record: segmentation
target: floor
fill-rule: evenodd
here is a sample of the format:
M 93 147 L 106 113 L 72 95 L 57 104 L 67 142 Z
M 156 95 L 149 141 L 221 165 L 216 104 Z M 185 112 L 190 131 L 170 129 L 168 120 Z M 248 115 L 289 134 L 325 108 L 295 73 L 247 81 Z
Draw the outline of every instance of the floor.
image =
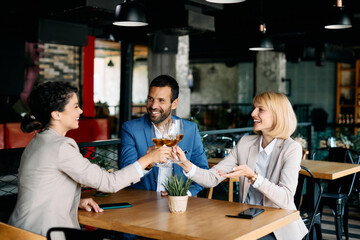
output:
M 322 233 L 323 239 L 330 240 L 336 240 L 334 218 L 332 214 L 330 209 L 326 208 L 326 210 L 324 207 L 324 210 L 322 218 Z M 349 239 L 360 239 L 360 208 L 350 207 L 349 212 Z M 345 239 L 345 237 L 342 238 Z

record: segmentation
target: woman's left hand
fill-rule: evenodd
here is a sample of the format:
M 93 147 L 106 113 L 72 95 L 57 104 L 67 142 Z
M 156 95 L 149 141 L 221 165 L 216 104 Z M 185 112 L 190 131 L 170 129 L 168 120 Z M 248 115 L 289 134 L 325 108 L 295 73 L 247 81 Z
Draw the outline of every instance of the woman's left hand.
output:
M 98 213 L 99 212 L 103 212 L 103 209 L 99 207 L 99 205 L 91 198 L 82 198 L 81 200 L 80 198 L 79 207 L 81 209 L 83 209 L 89 212 L 93 209 L 94 211 Z
M 175 164 L 176 163 L 181 167 L 183 168 L 185 172 L 189 172 L 192 168 L 192 164 L 187 158 L 185 154 L 181 148 L 176 145 L 173 148 L 172 156 L 175 160 Z
M 243 176 L 248 177 L 248 178 L 253 176 L 255 173 L 251 168 L 246 165 L 240 165 L 236 167 L 234 167 L 232 172 L 227 173 L 223 171 L 218 169 L 217 172 L 221 177 L 228 178 L 238 177 Z

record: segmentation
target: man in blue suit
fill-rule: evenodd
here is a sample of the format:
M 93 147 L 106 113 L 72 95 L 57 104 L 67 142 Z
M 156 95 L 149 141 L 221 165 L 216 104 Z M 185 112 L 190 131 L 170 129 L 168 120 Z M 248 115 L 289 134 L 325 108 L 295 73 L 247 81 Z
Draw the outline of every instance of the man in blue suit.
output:
M 180 118 L 171 114 L 175 110 L 178 104 L 179 86 L 175 79 L 166 75 L 160 75 L 151 82 L 147 99 L 147 113 L 143 117 L 125 122 L 122 126 L 121 138 L 122 146 L 119 164 L 121 168 L 133 163 L 150 151 L 155 148 L 151 138 L 151 127 L 153 123 L 159 129 L 165 124 L 172 119 L 178 119 Z M 185 152 L 188 159 L 200 168 L 208 169 L 209 167 L 199 132 L 196 124 L 190 121 L 183 120 L 184 126 L 184 138 L 177 145 Z M 165 196 L 166 193 L 162 183 L 173 174 L 183 174 L 183 169 L 176 164 L 172 164 L 170 168 L 154 166 L 150 166 L 141 181 L 132 186 L 136 188 L 161 192 Z M 202 190 L 201 186 L 193 182 L 188 193 L 189 196 L 195 196 L 198 192 Z

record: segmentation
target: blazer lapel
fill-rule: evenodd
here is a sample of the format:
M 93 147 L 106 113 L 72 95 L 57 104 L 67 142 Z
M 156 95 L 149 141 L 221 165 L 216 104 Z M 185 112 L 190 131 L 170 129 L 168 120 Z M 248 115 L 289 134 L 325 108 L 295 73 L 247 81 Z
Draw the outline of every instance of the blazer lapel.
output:
M 255 170 L 257 160 L 259 151 L 260 135 L 258 139 L 249 149 L 249 155 L 247 160 L 247 164 L 251 169 Z M 245 177 L 244 180 L 242 190 L 243 188 L 242 197 L 242 201 L 240 202 L 245 202 L 249 190 L 250 184 Z
M 272 152 L 268 168 L 266 176 L 267 179 L 270 179 L 272 175 L 278 161 L 280 150 L 281 152 L 282 145 L 284 140 L 282 139 L 277 139 L 276 145 L 275 146 Z
M 144 118 L 144 130 L 143 128 L 144 132 L 145 138 L 147 144 L 147 148 L 146 149 L 150 148 L 149 147 L 154 145 L 152 141 L 151 132 L 151 122 L 147 114 Z

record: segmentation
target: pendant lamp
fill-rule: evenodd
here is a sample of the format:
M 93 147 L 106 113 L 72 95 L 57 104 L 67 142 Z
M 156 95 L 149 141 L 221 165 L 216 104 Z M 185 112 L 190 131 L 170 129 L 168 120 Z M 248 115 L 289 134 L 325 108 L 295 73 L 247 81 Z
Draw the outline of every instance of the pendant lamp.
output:
M 267 51 L 272 50 L 274 49 L 272 40 L 270 36 L 266 33 L 266 27 L 265 23 L 261 23 L 259 27 L 260 33 L 257 40 L 256 44 L 252 47 L 249 48 L 249 50 L 254 51 Z
M 214 3 L 225 4 L 238 3 L 246 1 L 247 0 L 205 0 L 208 2 Z
M 118 26 L 133 27 L 144 26 L 148 25 L 148 24 L 144 10 L 141 6 L 134 1 L 129 1 L 123 0 L 125 1 L 121 4 L 117 5 L 115 11 L 115 16 L 116 20 L 112 24 Z
M 350 28 L 352 27 L 350 15 L 347 12 L 346 13 L 342 4 L 342 0 L 337 0 L 337 2 L 336 6 L 334 6 L 333 12 L 330 20 L 328 24 L 324 26 L 327 29 L 343 29 Z

